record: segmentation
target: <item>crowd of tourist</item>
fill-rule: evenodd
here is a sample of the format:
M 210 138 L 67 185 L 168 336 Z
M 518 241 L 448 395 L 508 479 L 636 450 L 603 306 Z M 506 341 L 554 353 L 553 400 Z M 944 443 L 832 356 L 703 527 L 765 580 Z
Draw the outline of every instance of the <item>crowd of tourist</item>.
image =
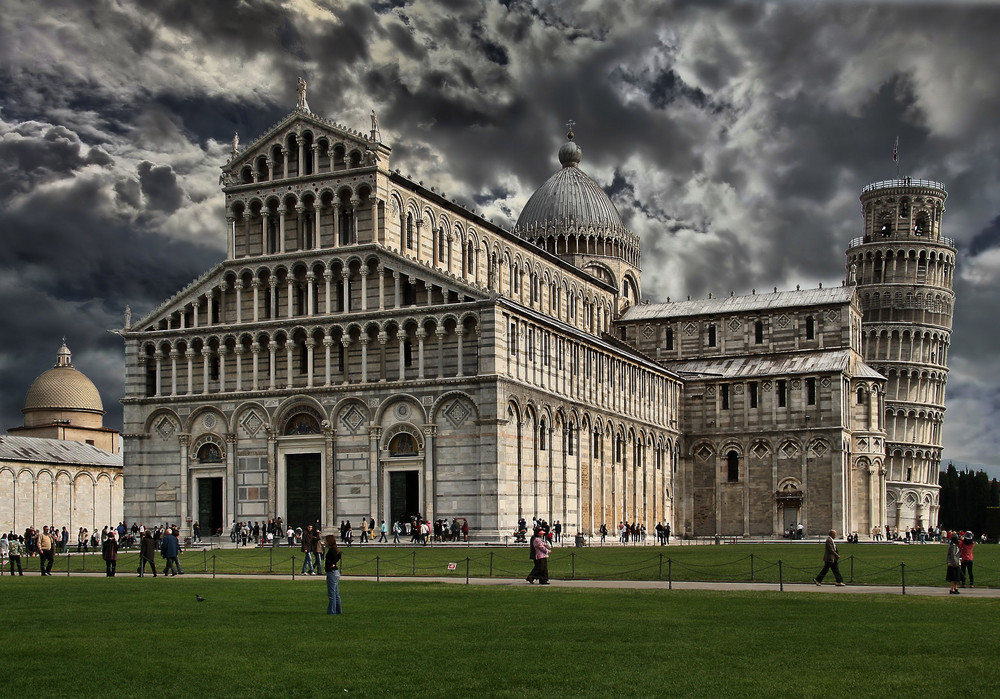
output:
M 80 527 L 76 537 L 76 552 L 87 554 L 90 550 L 99 551 L 106 565 L 106 576 L 113 577 L 117 572 L 117 560 L 119 551 L 140 547 L 140 562 L 136 572 L 141 578 L 148 563 L 155 578 L 156 574 L 154 555 L 157 550 L 166 561 L 165 573 L 174 575 L 182 573 L 178 559 L 180 552 L 177 527 L 164 524 L 148 529 L 141 523 L 133 523 L 129 528 L 122 521 L 116 526 L 106 526 L 99 532 Z M 12 531 L 0 535 L 0 574 L 9 562 L 11 575 L 23 575 L 22 559 L 27 558 L 38 558 L 41 576 L 51 576 L 55 553 L 68 553 L 71 547 L 70 535 L 66 527 L 59 528 L 46 525 L 39 530 L 29 526 L 22 535 Z

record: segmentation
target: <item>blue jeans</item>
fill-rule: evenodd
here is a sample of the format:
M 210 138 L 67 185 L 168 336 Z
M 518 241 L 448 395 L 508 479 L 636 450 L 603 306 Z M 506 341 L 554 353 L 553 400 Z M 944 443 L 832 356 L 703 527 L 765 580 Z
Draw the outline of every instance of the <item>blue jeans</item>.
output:
M 303 566 L 302 564 L 301 574 L 310 574 L 314 572 L 313 560 L 311 552 L 305 552 L 304 555 Z
M 326 573 L 328 595 L 329 601 L 327 614 L 342 614 L 341 600 L 339 592 L 340 571 L 335 569 Z

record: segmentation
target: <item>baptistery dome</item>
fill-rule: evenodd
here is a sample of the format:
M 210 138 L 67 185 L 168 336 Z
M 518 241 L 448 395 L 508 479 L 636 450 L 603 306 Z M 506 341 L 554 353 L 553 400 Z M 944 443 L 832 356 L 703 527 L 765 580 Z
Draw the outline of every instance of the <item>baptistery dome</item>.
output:
M 92 381 L 72 366 L 71 354 L 64 342 L 59 351 L 55 366 L 38 376 L 29 389 L 22 412 L 26 415 L 26 426 L 54 417 L 54 413 L 81 412 L 101 416 L 105 413 L 99 392 Z

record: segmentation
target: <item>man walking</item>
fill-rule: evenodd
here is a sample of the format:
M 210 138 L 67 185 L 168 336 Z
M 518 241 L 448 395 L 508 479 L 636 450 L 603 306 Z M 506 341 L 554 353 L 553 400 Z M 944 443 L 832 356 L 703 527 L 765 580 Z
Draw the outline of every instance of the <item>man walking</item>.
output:
M 50 534 L 48 526 L 44 526 L 41 534 L 38 535 L 37 545 L 40 555 L 40 568 L 42 576 L 51 576 L 51 571 L 54 561 L 54 540 L 52 535 Z
M 176 531 L 168 527 L 165 530 L 160 543 L 160 548 L 161 554 L 166 561 L 164 568 L 164 576 L 175 576 L 182 573 L 178 558 L 180 550 Z
M 301 570 L 302 575 L 310 574 L 314 573 L 312 554 L 313 548 L 313 527 L 310 523 L 306 528 L 302 535 L 301 542 L 301 550 L 304 554 L 303 562 Z
M 842 575 L 839 570 L 839 560 L 840 556 L 835 541 L 837 534 L 836 530 L 831 529 L 825 543 L 824 558 L 824 567 L 814 581 L 817 586 L 821 585 L 823 579 L 828 571 L 832 570 L 836 580 L 836 586 L 845 586 Z
M 383 543 L 388 543 L 388 539 L 387 537 L 388 531 L 388 527 L 386 521 L 382 520 L 379 531 L 380 532 L 378 542 Z
M 140 545 L 140 562 L 138 576 L 144 578 L 144 572 L 148 562 L 151 569 L 153 577 L 157 577 L 157 573 L 154 559 L 155 557 L 156 543 L 148 530 L 143 533 Z

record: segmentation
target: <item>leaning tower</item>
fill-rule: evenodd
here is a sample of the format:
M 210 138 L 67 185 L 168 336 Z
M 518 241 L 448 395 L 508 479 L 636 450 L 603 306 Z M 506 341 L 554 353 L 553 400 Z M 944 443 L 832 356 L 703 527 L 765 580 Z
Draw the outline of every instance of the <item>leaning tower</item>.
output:
M 888 378 L 882 414 L 886 436 L 886 525 L 899 528 L 936 525 L 939 502 L 938 474 L 940 469 L 947 361 L 954 305 L 953 280 L 956 252 L 954 241 L 941 235 L 942 214 L 947 193 L 942 183 L 906 178 L 876 182 L 865 187 L 861 195 L 865 235 L 852 241 L 847 251 L 849 283 L 856 284 L 863 311 L 862 333 L 864 361 Z

